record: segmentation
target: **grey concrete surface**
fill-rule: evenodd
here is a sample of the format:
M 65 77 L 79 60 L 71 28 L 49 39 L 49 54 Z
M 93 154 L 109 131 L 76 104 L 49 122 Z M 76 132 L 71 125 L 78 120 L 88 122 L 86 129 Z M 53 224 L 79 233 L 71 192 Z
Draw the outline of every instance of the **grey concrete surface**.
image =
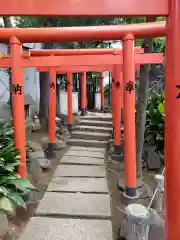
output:
M 108 115 L 110 116 L 102 116 L 104 115 L 97 116 L 87 115 L 85 116 L 80 116 L 79 119 L 82 120 L 90 120 L 103 121 L 107 121 L 111 122 L 112 120 L 112 116 Z
M 106 172 L 105 171 L 104 166 L 93 166 L 75 165 L 62 165 L 62 164 L 58 166 L 54 174 L 54 176 L 59 177 L 64 177 L 62 176 L 71 177 L 75 176 L 82 177 L 104 177 L 106 176 Z
M 108 194 L 95 194 L 73 193 L 62 193 L 50 192 L 46 192 L 38 207 L 36 211 L 36 215 L 54 215 L 59 216 L 59 217 L 63 215 L 71 217 L 71 216 L 82 217 L 82 216 L 86 218 L 88 217 L 99 218 L 110 218 L 111 216 L 110 205 L 110 199 Z
M 67 177 L 54 177 L 48 187 L 47 191 L 52 192 L 75 192 L 90 192 L 90 193 L 94 192 L 104 193 L 108 193 L 107 182 L 105 178 L 89 178 Z
M 80 139 L 95 140 L 101 141 L 108 140 L 110 138 L 110 134 L 109 133 L 95 132 L 90 132 L 78 130 L 74 131 L 72 133 L 72 138 Z
M 79 121 L 80 126 L 81 125 L 94 126 L 108 127 L 112 127 L 112 122 L 110 121 L 103 121 L 89 120 L 88 120 L 83 119 Z
M 68 140 L 67 143 L 69 145 L 77 146 L 92 147 L 105 148 L 107 143 L 104 141 L 92 140 L 78 139 L 72 138 Z
M 76 146 L 70 146 L 68 149 L 68 151 L 72 150 L 75 151 L 73 150 L 78 151 L 85 151 L 88 152 L 86 151 L 94 152 L 98 152 L 105 153 L 105 149 L 99 148 L 86 147 Z
M 83 156 L 65 156 L 59 161 L 64 164 L 64 163 L 67 164 L 65 163 L 70 164 L 79 164 L 83 165 L 81 164 L 88 165 L 86 164 L 93 165 L 102 165 L 103 167 L 104 163 L 104 159 L 100 158 L 85 157 Z
M 92 126 L 82 125 L 82 124 L 77 126 L 73 129 L 76 130 L 81 130 L 81 131 L 83 130 L 88 132 L 88 131 L 92 132 L 96 132 L 96 131 L 100 132 L 109 133 L 112 131 L 112 127 L 108 127 L 96 126 Z
M 97 220 L 75 219 L 59 219 L 53 218 L 37 217 L 33 217 L 30 221 L 24 232 L 21 236 L 19 240 L 112 240 L 112 229 L 111 222 L 108 220 Z
M 85 148 L 87 149 L 82 151 L 76 150 L 71 150 L 71 147 L 65 154 L 64 156 L 80 156 L 89 157 L 100 158 L 104 159 L 104 152 L 98 152 L 92 151 L 90 150 L 89 152 L 89 148 Z M 104 150 L 103 148 L 102 150 Z

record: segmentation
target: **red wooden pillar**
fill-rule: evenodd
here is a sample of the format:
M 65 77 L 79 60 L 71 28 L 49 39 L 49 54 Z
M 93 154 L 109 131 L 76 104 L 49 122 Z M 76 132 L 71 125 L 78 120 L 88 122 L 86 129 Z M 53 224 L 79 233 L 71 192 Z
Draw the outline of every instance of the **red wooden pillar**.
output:
M 167 32 L 166 55 L 166 69 L 165 110 L 165 179 L 166 209 L 166 230 L 167 240 L 173 240 L 180 239 L 180 204 L 179 200 L 180 186 L 180 120 L 179 122 L 180 116 L 180 67 L 179 63 L 180 49 L 180 0 L 170 0 L 169 3 L 169 16 L 167 22 Z
M 72 131 L 72 74 L 73 73 L 69 72 L 67 74 L 67 94 L 68 110 L 68 130 L 71 131 Z
M 16 37 L 12 37 L 10 40 L 10 49 L 12 60 L 12 72 L 11 76 L 12 86 L 12 110 L 14 131 L 15 147 L 19 152 L 20 150 L 20 158 L 21 166 L 18 167 L 18 173 L 22 178 L 26 178 L 26 132 L 25 119 L 24 98 L 24 85 L 23 68 L 21 68 L 21 63 L 22 45 Z
M 121 129 L 120 131 L 121 125 L 121 102 L 122 84 L 122 70 L 120 65 L 116 65 L 114 69 L 114 97 L 115 101 L 114 108 L 114 145 L 115 153 L 116 155 L 120 155 L 122 153 L 121 144 Z
M 105 109 L 104 108 L 104 81 L 103 72 L 101 72 L 100 75 L 100 86 L 101 100 L 101 110 Z
M 123 100 L 124 106 L 124 147 L 125 169 L 125 180 L 126 190 L 125 194 L 129 197 L 136 197 L 136 154 L 135 121 L 135 72 L 134 49 L 134 38 L 133 36 L 129 34 L 123 39 L 123 74 L 124 90 L 125 90 L 123 95 L 124 101 Z
M 49 102 L 49 106 L 48 123 L 48 135 L 49 139 L 48 148 L 48 157 L 52 158 L 55 154 L 56 146 L 56 70 L 53 68 L 51 68 L 49 74 L 50 79 Z
M 86 114 L 86 72 L 82 72 L 84 73 L 81 73 L 81 116 L 85 116 Z
M 113 130 L 113 134 L 114 132 L 114 126 L 115 112 L 115 85 L 114 87 L 115 83 L 115 66 L 112 71 L 112 104 L 111 102 L 112 106 L 112 118 Z

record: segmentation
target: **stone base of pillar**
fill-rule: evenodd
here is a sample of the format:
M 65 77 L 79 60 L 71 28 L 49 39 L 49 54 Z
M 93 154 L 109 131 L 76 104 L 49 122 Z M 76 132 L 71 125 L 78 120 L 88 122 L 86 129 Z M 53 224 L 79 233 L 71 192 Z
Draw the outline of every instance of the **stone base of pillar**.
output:
M 56 155 L 56 143 L 48 143 L 48 147 L 46 153 L 47 158 L 54 158 Z
M 68 131 L 71 132 L 72 130 L 72 124 L 68 124 Z
M 136 188 L 132 188 L 126 187 L 124 192 L 123 193 L 123 197 L 129 200 L 135 200 L 139 198 L 140 194 L 137 190 Z
M 121 145 L 114 145 L 114 154 L 117 155 L 122 155 L 123 153 L 123 149 Z
M 81 116 L 83 116 L 87 115 L 86 108 L 82 108 L 81 111 Z

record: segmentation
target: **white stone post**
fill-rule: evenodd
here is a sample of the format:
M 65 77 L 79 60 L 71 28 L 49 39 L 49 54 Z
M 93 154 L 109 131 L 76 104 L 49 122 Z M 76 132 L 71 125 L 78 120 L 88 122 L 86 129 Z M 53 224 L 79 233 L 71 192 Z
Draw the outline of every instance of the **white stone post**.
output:
M 149 211 L 147 208 L 140 204 L 131 204 L 127 206 L 125 210 L 126 214 L 126 239 L 129 240 L 148 240 L 149 228 L 149 220 L 150 218 Z

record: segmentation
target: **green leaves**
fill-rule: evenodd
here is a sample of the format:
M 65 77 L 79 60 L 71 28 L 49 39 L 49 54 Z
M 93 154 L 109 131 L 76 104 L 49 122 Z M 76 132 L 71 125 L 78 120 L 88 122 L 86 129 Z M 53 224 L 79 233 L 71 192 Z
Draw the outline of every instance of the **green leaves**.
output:
M 155 146 L 157 151 L 160 151 L 163 155 L 164 147 L 164 124 L 165 108 L 164 110 L 165 98 L 163 91 L 161 94 L 153 94 L 149 100 L 148 99 L 147 108 L 146 120 L 145 137 L 145 141 L 147 141 L 150 145 Z
M 34 186 L 28 181 L 19 177 L 16 172 L 17 168 L 20 164 L 20 160 L 19 162 L 20 157 L 19 152 L 14 150 L 14 133 L 13 129 L 11 125 L 5 122 L 0 122 L 0 210 L 9 214 L 14 214 L 15 212 L 16 207 L 19 206 L 26 207 L 25 200 L 24 202 L 23 196 L 28 194 L 30 191 L 35 190 Z
M 158 109 L 161 114 L 163 114 L 165 111 L 164 107 L 164 103 L 165 102 L 161 103 L 158 105 Z
M 35 190 L 34 186 L 28 181 L 24 179 L 20 178 L 16 178 L 16 179 L 12 181 L 12 179 L 10 183 L 10 184 L 14 184 L 16 186 L 17 190 L 19 190 L 23 192 L 26 192 L 30 190 Z
M 14 213 L 14 207 L 12 201 L 7 197 L 3 196 L 1 197 L 0 198 L 0 211 L 6 212 L 9 213 Z
M 12 193 L 8 195 L 9 198 L 12 203 L 13 201 L 13 204 L 17 206 L 21 206 L 25 207 L 25 203 L 23 198 L 21 197 L 19 193 L 14 192 L 10 192 Z

